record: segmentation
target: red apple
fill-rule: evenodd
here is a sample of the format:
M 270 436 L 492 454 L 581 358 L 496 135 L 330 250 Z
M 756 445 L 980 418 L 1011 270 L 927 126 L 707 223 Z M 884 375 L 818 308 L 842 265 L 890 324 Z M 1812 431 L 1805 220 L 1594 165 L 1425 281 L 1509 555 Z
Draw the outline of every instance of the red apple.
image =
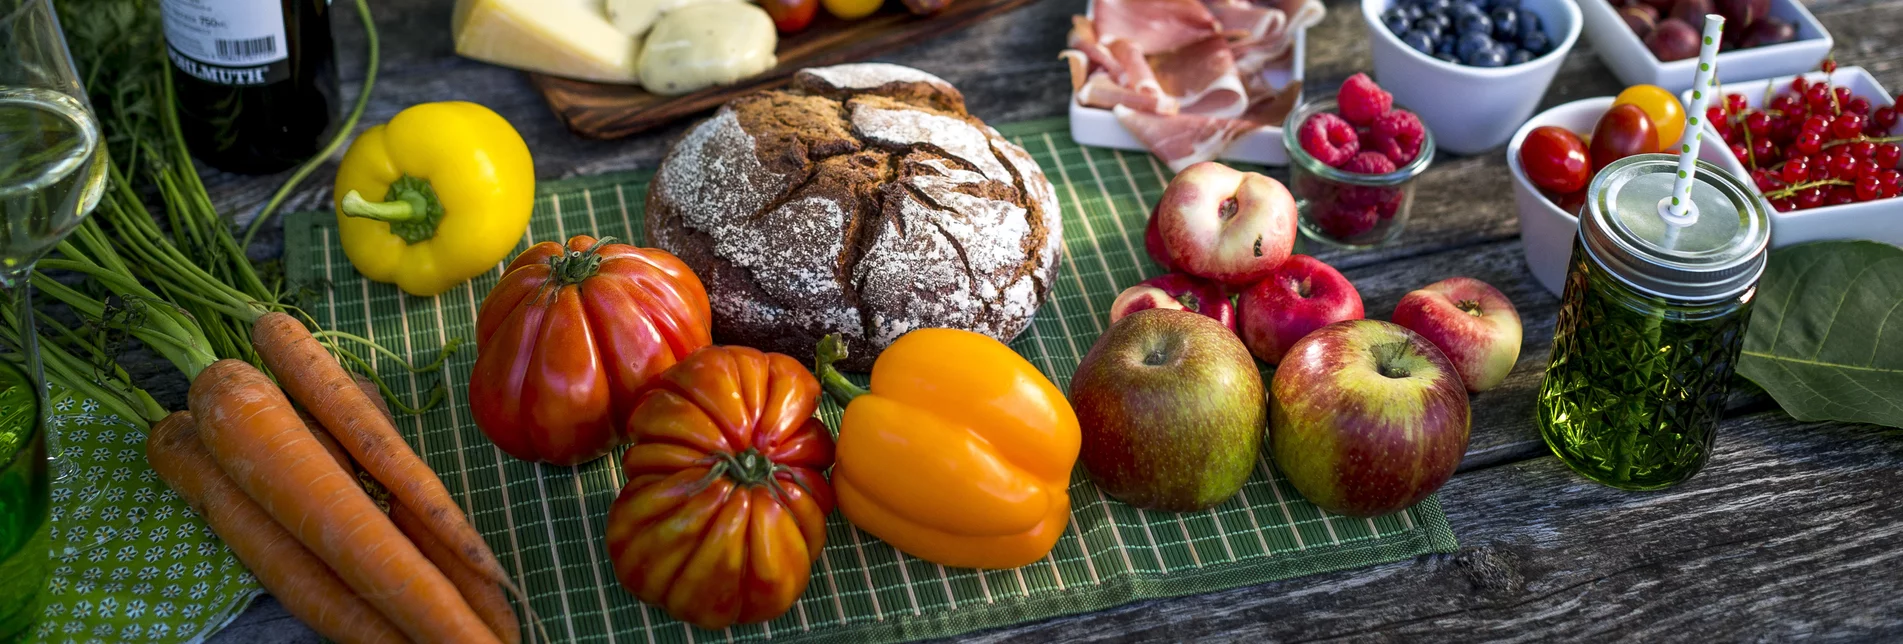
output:
M 1220 285 L 1180 273 L 1169 273 L 1148 280 L 1128 288 L 1118 295 L 1110 309 L 1110 320 L 1113 324 L 1124 317 L 1137 311 L 1155 308 L 1184 310 L 1205 315 L 1216 320 L 1233 331 L 1236 327 L 1235 308 Z
M 1516 363 L 1522 340 L 1522 324 L 1516 309 L 1507 297 L 1493 286 L 1473 278 L 1453 277 L 1403 295 L 1393 315 L 1392 321 L 1425 337 L 1444 353 L 1456 367 L 1468 391 L 1479 392 L 1499 386 Z
M 1144 243 L 1145 252 L 1159 267 L 1166 271 L 1174 270 L 1170 264 L 1167 251 L 1163 244 L 1158 225 L 1158 218 L 1154 209 L 1148 219 L 1145 230 Z
M 1266 417 L 1263 382 L 1256 364 L 1233 333 L 1207 316 L 1176 310 L 1142 310 L 1118 321 L 1102 334 L 1076 369 L 1068 392 L 1082 431 L 1080 459 L 1092 481 L 1108 495 L 1138 507 L 1177 511 L 1202 510 L 1223 502 L 1240 490 L 1257 465 Z
M 1359 319 L 1364 316 L 1363 304 L 1357 290 L 1342 274 L 1320 260 L 1304 255 L 1294 255 L 1272 274 L 1242 291 L 1240 295 L 1240 337 L 1255 357 L 1272 364 L 1280 363 L 1288 349 L 1304 336 L 1326 325 L 1345 320 Z
M 1447 481 L 1461 461 L 1469 439 L 1470 415 L 1467 395 L 1451 362 L 1425 338 L 1395 324 L 1372 320 L 1354 320 L 1327 325 L 1297 342 L 1277 369 L 1271 385 L 1269 438 L 1272 455 L 1281 472 L 1305 498 L 1327 511 L 1354 516 L 1376 516 L 1402 510 L 1425 498 Z
M 1296 205 L 1289 191 L 1279 181 L 1257 173 L 1239 171 L 1215 162 L 1202 162 L 1188 167 L 1170 182 L 1154 208 L 1159 234 L 1173 269 L 1233 286 L 1242 286 L 1261 280 L 1290 256 L 1296 233 Z

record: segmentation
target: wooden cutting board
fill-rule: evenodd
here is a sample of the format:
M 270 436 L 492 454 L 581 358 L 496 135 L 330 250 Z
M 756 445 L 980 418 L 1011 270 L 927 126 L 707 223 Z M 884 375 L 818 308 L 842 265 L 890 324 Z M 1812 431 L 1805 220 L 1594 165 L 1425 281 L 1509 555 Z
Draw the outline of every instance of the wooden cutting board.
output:
M 764 73 L 732 85 L 708 88 L 678 97 L 653 94 L 637 86 L 604 84 L 530 73 L 531 84 L 542 93 L 559 119 L 578 135 L 600 139 L 616 139 L 708 110 L 740 95 L 787 84 L 793 72 L 803 68 L 860 61 L 903 46 L 950 33 L 981 20 L 1028 5 L 1034 0 L 953 0 L 945 11 L 930 17 L 912 16 L 898 0 L 889 0 L 881 11 L 858 21 L 839 20 L 822 10 L 808 30 L 782 37 L 777 48 L 778 65 Z

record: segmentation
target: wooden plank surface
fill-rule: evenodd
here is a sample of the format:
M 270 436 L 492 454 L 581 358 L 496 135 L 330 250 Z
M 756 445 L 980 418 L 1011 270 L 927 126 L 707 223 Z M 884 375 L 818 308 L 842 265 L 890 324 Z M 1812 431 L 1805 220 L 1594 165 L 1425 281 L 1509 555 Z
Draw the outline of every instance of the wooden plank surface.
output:
M 1737 394 L 1707 471 L 1681 487 L 1661 493 L 1625 493 L 1584 482 L 1547 455 L 1532 421 L 1532 394 L 1546 360 L 1557 302 L 1524 272 L 1504 155 L 1441 157 L 1420 180 L 1412 223 L 1398 245 L 1366 253 L 1318 252 L 1345 272 L 1363 293 L 1370 317 L 1386 317 L 1402 293 L 1442 277 L 1467 274 L 1500 286 L 1520 307 L 1526 330 L 1521 358 L 1505 386 L 1474 397 L 1474 437 L 1461 471 L 1443 490 L 1443 504 L 1462 545 L 1461 553 L 1190 597 L 1156 601 L 974 634 L 961 640 L 979 642 L 1366 640 L 1784 640 L 1805 636 L 1878 641 L 1903 639 L 1903 499 L 1903 432 L 1831 423 L 1799 424 L 1757 396 Z M 522 73 L 456 58 L 448 31 L 450 0 L 384 0 L 375 7 L 384 45 L 381 77 L 365 123 L 381 122 L 412 102 L 458 99 L 482 102 L 509 118 L 527 139 L 544 179 L 652 167 L 686 125 L 680 122 L 615 142 L 587 140 L 565 130 Z M 973 112 L 995 123 L 1062 115 L 1068 91 L 1066 69 L 1054 56 L 1083 0 L 1040 0 L 1021 10 L 880 58 L 936 72 L 962 89 Z M 1837 39 L 1837 60 L 1866 67 L 1891 91 L 1903 91 L 1903 0 L 1821 0 L 1806 3 Z M 1310 33 L 1307 77 L 1318 92 L 1332 91 L 1344 77 L 1371 65 L 1358 3 L 1330 0 L 1328 18 Z M 1615 93 L 1621 86 L 1582 38 L 1542 101 L 1542 106 Z M 216 642 L 316 642 L 315 636 L 266 598 L 215 638 Z M 207 178 L 219 208 L 249 217 L 283 178 L 212 175 Z M 362 76 L 362 35 L 350 12 L 334 12 L 346 93 L 353 95 Z M 134 364 L 164 404 L 181 404 L 184 382 L 156 359 Z M 322 207 L 328 196 L 328 169 L 292 198 L 289 208 Z M 252 254 L 261 259 L 278 255 L 278 237 L 271 233 Z
M 1024 6 L 1033 0 L 965 0 L 951 3 L 942 13 L 929 17 L 914 16 L 899 3 L 891 3 L 873 15 L 856 21 L 843 21 L 823 11 L 807 30 L 781 39 L 777 48 L 778 64 L 766 72 L 736 84 L 708 88 L 678 96 L 657 95 L 637 86 L 596 83 L 530 73 L 531 84 L 546 98 L 552 111 L 577 135 L 600 139 L 617 139 L 681 119 L 695 117 L 741 95 L 785 85 L 798 69 L 864 60 L 907 45 L 933 39 Z

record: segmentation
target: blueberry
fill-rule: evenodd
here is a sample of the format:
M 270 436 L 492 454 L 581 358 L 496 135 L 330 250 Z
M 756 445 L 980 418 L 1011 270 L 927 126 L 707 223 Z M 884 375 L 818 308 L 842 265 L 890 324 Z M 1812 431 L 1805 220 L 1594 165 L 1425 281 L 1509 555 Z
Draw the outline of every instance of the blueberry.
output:
M 1433 52 L 1433 39 L 1427 34 L 1419 30 L 1413 30 L 1406 32 L 1401 39 L 1403 43 L 1416 50 L 1422 53 L 1431 55 Z
M 1472 66 L 1485 67 L 1500 67 L 1505 65 L 1507 60 L 1506 49 L 1497 43 L 1490 43 L 1486 46 L 1476 49 L 1469 56 L 1462 58 L 1465 63 Z
M 1420 18 L 1424 13 L 1418 5 L 1412 4 L 1408 4 L 1397 8 L 1403 18 L 1410 23 Z
M 1454 22 L 1457 24 L 1468 16 L 1486 16 L 1486 10 L 1475 4 L 1466 3 L 1455 5 L 1449 13 Z
M 1449 16 L 1443 13 L 1431 14 L 1425 15 L 1419 20 L 1429 20 L 1434 22 L 1438 27 L 1440 32 L 1445 34 L 1453 31 L 1454 22 Z
M 1539 15 L 1533 12 L 1524 10 L 1519 13 L 1518 28 L 1518 39 L 1523 41 L 1532 33 L 1541 31 L 1543 36 L 1542 22 Z
M 1463 35 L 1469 33 L 1490 34 L 1493 30 L 1492 20 L 1487 15 L 1470 13 L 1460 16 L 1457 22 L 1457 31 Z
M 1548 52 L 1551 48 L 1551 44 L 1544 31 L 1534 31 L 1532 32 L 1523 34 L 1519 42 L 1521 47 L 1530 51 L 1537 55 L 1542 55 Z
M 1476 52 L 1495 45 L 1494 41 L 1484 33 L 1478 32 L 1468 32 L 1460 35 L 1456 45 L 1456 53 L 1463 61 L 1470 60 Z
M 1415 22 L 1412 27 L 1413 30 L 1426 34 L 1430 40 L 1439 40 L 1445 35 L 1445 31 L 1439 22 L 1431 19 L 1424 18 Z
M 1508 65 L 1516 65 L 1529 62 L 1537 56 L 1528 50 L 1515 48 L 1508 59 Z
M 1496 9 L 1504 7 L 1518 9 L 1520 8 L 1520 0 L 1491 0 L 1489 3 L 1489 8 Z
M 1444 37 L 1436 41 L 1433 53 L 1437 56 L 1444 56 L 1458 59 L 1455 38 L 1449 37 Z
M 1425 0 L 1419 5 L 1423 12 L 1429 14 L 1447 12 L 1453 4 L 1453 0 Z
M 1493 24 L 1493 35 L 1496 40 L 1511 42 L 1518 36 L 1518 18 L 1520 13 L 1517 9 L 1510 7 L 1496 7 L 1489 14 Z
M 1405 16 L 1403 11 L 1397 8 L 1392 8 L 1382 13 L 1381 19 L 1383 23 L 1390 32 L 1398 35 L 1403 34 L 1407 31 L 1410 23 Z
M 1451 53 L 1438 52 L 1433 56 L 1436 58 L 1443 61 L 1454 64 L 1461 64 L 1461 61 Z

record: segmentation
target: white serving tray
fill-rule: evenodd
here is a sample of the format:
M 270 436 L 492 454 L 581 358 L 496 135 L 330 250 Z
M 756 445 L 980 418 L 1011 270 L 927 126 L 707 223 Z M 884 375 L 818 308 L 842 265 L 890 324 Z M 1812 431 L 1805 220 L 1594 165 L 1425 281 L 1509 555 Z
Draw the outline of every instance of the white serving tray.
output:
M 1652 84 L 1677 93 L 1690 88 L 1697 63 L 1695 58 L 1667 62 L 1659 61 L 1626 24 L 1608 0 L 1577 0 L 1584 19 L 1585 34 L 1593 49 L 1625 85 Z M 1803 73 L 1814 70 L 1833 47 L 1832 37 L 1802 3 L 1796 0 L 1770 0 L 1769 15 L 1792 22 L 1797 38 L 1789 42 L 1755 48 L 1730 50 L 1720 53 L 1716 60 L 1720 82 L 1748 80 Z M 1739 28 L 1727 23 L 1726 30 Z M 1703 25 L 1692 25 L 1696 31 Z
M 1071 138 L 1081 145 L 1139 151 L 1148 149 L 1123 128 L 1111 110 L 1081 106 L 1073 93 L 1069 103 Z M 1256 129 L 1237 138 L 1218 158 L 1226 160 L 1264 165 L 1282 166 L 1289 162 L 1283 139 L 1283 129 L 1278 126 Z M 1284 87 L 1291 81 L 1303 79 L 1306 32 L 1305 28 L 1295 33 L 1290 70 L 1273 69 L 1263 72 L 1265 78 L 1273 87 Z M 1306 91 L 1298 95 L 1298 104 Z
M 1779 247 L 1819 240 L 1865 239 L 1903 246 L 1903 197 L 1779 213 L 1767 203 L 1763 204 L 1772 222 L 1772 246 Z M 1854 66 L 1839 68 L 1829 76 L 1831 84 L 1848 88 L 1853 96 L 1863 97 L 1871 103 L 1873 109 L 1895 105 L 1893 97 L 1864 69 Z M 1723 94 L 1737 93 L 1743 95 L 1752 108 L 1761 107 L 1768 84 L 1788 85 L 1792 77 L 1785 76 L 1743 83 L 1727 83 L 1722 86 L 1722 93 L 1711 98 L 1718 101 Z M 1709 146 L 1717 150 L 1739 168 L 1743 167 L 1725 145 Z M 1803 75 L 1811 83 L 1823 81 L 1826 75 L 1820 71 Z M 1706 123 L 1707 141 L 1721 141 L 1713 127 Z M 1762 194 L 1746 174 L 1745 182 L 1754 194 Z M 1903 122 L 1891 129 L 1890 135 L 1903 135 Z M 1688 105 L 1690 100 L 1688 91 L 1680 99 Z

